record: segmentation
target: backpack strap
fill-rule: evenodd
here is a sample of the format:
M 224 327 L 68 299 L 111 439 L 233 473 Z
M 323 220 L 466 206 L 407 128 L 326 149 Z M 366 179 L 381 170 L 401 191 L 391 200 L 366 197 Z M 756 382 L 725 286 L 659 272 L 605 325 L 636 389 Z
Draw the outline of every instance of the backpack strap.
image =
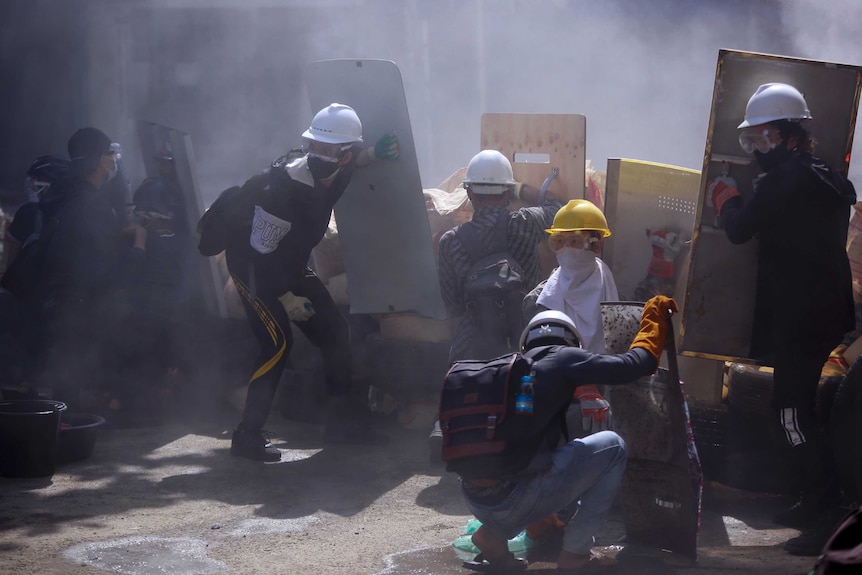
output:
M 480 240 L 475 224 L 468 222 L 459 226 L 455 232 L 467 252 L 472 264 L 483 257 L 492 253 L 508 251 L 507 233 L 508 213 L 504 210 L 500 214 L 492 232 L 492 247 L 490 251 L 484 249 Z

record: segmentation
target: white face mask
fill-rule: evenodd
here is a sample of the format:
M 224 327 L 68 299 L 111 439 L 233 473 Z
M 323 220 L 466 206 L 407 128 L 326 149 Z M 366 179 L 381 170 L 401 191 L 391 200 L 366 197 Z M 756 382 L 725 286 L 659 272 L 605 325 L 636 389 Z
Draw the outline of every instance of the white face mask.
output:
M 596 262 L 596 256 L 591 250 L 568 247 L 565 247 L 556 252 L 557 260 L 564 274 L 572 279 L 575 285 L 579 284 L 589 277 L 597 269 Z

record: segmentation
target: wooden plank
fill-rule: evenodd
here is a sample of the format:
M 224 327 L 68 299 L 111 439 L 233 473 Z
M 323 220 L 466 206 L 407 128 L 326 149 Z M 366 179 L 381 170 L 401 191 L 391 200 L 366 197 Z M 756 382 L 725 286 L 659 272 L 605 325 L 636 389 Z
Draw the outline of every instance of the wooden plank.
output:
M 497 149 L 512 161 L 515 179 L 540 188 L 554 167 L 560 172 L 548 188 L 565 199 L 585 198 L 585 140 L 586 120 L 582 114 L 514 114 L 486 113 L 481 115 L 481 128 L 480 149 Z M 534 155 L 539 161 L 521 161 L 525 155 Z

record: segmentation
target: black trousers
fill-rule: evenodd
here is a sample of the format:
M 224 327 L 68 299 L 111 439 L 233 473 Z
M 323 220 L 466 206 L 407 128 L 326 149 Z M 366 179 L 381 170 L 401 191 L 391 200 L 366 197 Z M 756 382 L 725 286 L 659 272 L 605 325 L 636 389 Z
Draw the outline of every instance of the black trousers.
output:
M 251 431 L 259 431 L 268 418 L 279 382 L 294 341 L 288 316 L 276 296 L 255 296 L 249 286 L 235 274 L 231 275 L 241 296 L 248 320 L 260 347 L 260 351 L 249 380 L 246 402 L 241 427 Z M 325 381 L 329 395 L 342 396 L 349 392 L 350 382 L 350 355 L 348 322 L 340 312 L 320 279 L 309 268 L 292 291 L 295 295 L 309 298 L 316 313 L 307 321 L 294 323 L 312 344 L 319 348 L 323 356 Z

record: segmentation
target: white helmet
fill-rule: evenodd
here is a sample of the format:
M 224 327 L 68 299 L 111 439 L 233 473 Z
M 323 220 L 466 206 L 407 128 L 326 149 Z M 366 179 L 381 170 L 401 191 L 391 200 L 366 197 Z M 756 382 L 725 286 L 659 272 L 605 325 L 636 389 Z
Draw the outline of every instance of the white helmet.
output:
M 362 142 L 362 124 L 357 114 L 351 107 L 337 103 L 333 103 L 316 113 L 309 128 L 302 134 L 303 138 L 325 143 L 342 144 L 357 142 Z
M 802 94 L 793 86 L 782 83 L 770 83 L 761 85 L 751 97 L 746 107 L 744 121 L 739 125 L 738 129 L 767 123 L 778 120 L 804 120 L 812 118 L 806 102 Z
M 463 183 L 470 186 L 472 192 L 476 194 L 489 195 L 500 195 L 517 184 L 513 177 L 513 170 L 510 162 L 503 154 L 496 150 L 483 150 L 473 157 L 469 163 Z
M 570 346 L 581 347 L 582 338 L 573 320 L 565 313 L 555 310 L 547 310 L 539 313 L 534 316 L 523 331 L 520 338 L 520 348 L 524 350 L 529 349 L 531 343 L 537 340 L 547 338 L 555 338 L 563 341 Z

